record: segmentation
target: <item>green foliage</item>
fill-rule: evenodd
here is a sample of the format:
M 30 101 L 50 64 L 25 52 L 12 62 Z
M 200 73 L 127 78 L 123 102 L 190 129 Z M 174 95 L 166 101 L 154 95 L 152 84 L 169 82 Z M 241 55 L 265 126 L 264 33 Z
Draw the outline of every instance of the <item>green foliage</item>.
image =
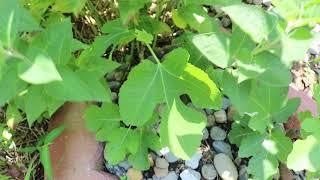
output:
M 160 139 L 157 134 L 147 129 L 143 128 L 132 129 L 119 126 L 122 119 L 121 119 L 118 106 L 114 104 L 110 103 L 104 103 L 101 108 L 94 105 L 89 106 L 85 113 L 85 117 L 87 126 L 89 130 L 96 133 L 96 137 L 98 141 L 107 141 L 108 143 L 105 149 L 105 156 L 108 161 L 113 164 L 117 164 L 125 159 L 128 154 L 128 161 L 132 164 L 134 168 L 145 170 L 147 170 L 150 166 L 148 158 L 148 150 L 149 148 L 156 151 L 161 148 Z
M 155 108 L 159 103 L 166 103 L 166 109 L 162 120 L 160 133 L 163 143 L 171 148 L 172 152 L 185 159 L 190 158 L 200 144 L 202 135 L 202 131 L 205 126 L 205 119 L 202 114 L 196 112 L 192 112 L 190 108 L 184 106 L 179 97 L 184 94 L 188 94 L 196 106 L 203 107 L 218 108 L 221 101 L 221 96 L 218 89 L 205 73 L 199 69 L 188 63 L 189 55 L 186 50 L 178 48 L 166 55 L 162 63 L 158 60 L 157 64 L 154 64 L 149 61 L 144 61 L 134 68 L 129 75 L 128 79 L 122 87 L 120 93 L 120 97 L 119 101 L 120 111 L 124 121 L 128 125 L 143 126 L 149 119 L 152 115 Z M 191 139 L 187 136 L 194 135 Z M 171 144 L 175 144 L 174 148 Z M 188 139 L 183 139 L 184 136 Z M 176 133 L 171 133 L 171 131 Z
M 112 20 L 106 21 L 95 12 L 92 17 L 97 18 L 96 36 L 90 45 L 84 44 L 73 37 L 78 31 L 73 25 L 75 17 L 68 17 L 72 13 L 77 16 L 92 10 L 92 1 L 78 0 L 12 0 L 0 2 L 0 105 L 6 108 L 7 126 L 12 129 L 26 118 L 30 127 L 44 116 L 49 117 L 66 101 L 94 101 L 101 102 L 102 106 L 90 105 L 85 113 L 86 125 L 91 132 L 95 133 L 98 141 L 107 142 L 104 155 L 110 163 L 116 164 L 127 158 L 130 164 L 136 169 L 147 170 L 150 166 L 148 158 L 149 149 L 155 151 L 167 146 L 173 154 L 183 159 L 189 159 L 200 145 L 202 137 L 202 131 L 206 125 L 206 119 L 203 114 L 187 106 L 181 97 L 187 95 L 196 108 L 220 109 L 223 95 L 228 96 L 237 112 L 229 137 L 230 142 L 239 146 L 239 157 L 249 158 L 248 172 L 256 179 L 271 179 L 278 171 L 279 162 L 286 163 L 295 170 L 309 170 L 308 177 L 317 177 L 320 169 L 319 158 L 319 120 L 306 113 L 298 115 L 302 121 L 301 139 L 293 143 L 278 126 L 286 121 L 296 110 L 300 103 L 299 99 L 287 99 L 288 87 L 292 80 L 290 70 L 292 63 L 303 58 L 311 42 L 320 38 L 310 31 L 315 23 L 319 23 L 320 2 L 316 0 L 273 0 L 274 10 L 267 10 L 260 6 L 244 4 L 239 0 L 186 0 L 176 1 L 160 0 L 155 3 L 149 0 L 119 0 L 115 3 L 110 1 Z M 118 105 L 111 102 L 111 92 L 104 76 L 120 66 L 129 70 L 125 75 L 119 93 Z M 58 129 L 47 136 L 33 149 L 40 151 L 40 158 L 49 180 L 52 175 L 48 144 L 62 131 Z M 219 20 L 221 16 L 231 18 L 232 29 L 222 27 Z M 314 91 L 316 100 L 320 101 L 320 89 L 318 84 Z M 0 129 L 9 136 L 11 130 L 4 126 Z M 115 52 L 125 58 L 116 60 Z M 155 126 L 159 126 L 159 133 L 155 131 Z M 162 112 L 157 108 L 163 104 Z M 86 12 L 81 11 L 87 5 Z

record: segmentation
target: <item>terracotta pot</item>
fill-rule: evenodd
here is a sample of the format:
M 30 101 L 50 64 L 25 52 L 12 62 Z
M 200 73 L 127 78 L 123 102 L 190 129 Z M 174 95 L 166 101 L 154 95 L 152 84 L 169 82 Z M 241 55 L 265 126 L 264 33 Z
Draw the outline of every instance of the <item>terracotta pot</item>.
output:
M 62 124 L 66 124 L 67 126 L 66 130 L 50 145 L 50 151 L 53 169 L 54 180 L 114 180 L 118 178 L 116 177 L 101 171 L 103 160 L 103 148 L 95 139 L 94 134 L 90 133 L 86 130 L 83 117 L 83 113 L 86 106 L 85 104 L 77 103 L 66 103 L 54 116 L 49 125 L 49 130 L 57 127 Z

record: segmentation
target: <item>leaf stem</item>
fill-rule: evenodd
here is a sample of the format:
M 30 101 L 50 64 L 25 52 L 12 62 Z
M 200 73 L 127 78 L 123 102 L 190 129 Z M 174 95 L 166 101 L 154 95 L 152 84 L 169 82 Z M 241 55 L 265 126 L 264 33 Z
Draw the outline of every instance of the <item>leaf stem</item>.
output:
M 153 57 L 154 57 L 158 64 L 162 64 L 161 63 L 159 59 L 154 52 L 150 45 L 146 43 L 146 45 L 150 52 Z

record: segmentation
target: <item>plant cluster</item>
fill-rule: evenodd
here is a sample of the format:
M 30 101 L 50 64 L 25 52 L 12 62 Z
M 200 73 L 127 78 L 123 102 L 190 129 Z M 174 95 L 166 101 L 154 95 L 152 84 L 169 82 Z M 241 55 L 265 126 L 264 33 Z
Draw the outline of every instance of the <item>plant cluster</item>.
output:
M 78 14 L 88 1 L 83 0 L 79 1 L 49 0 L 42 1 L 32 0 L 5 0 L 0 2 L 0 106 L 6 105 L 7 125 L 12 128 L 23 119 L 24 113 L 30 126 L 42 116 L 50 117 L 65 101 L 100 101 L 102 106 L 90 105 L 84 114 L 89 131 L 95 132 L 98 141 L 106 142 L 105 157 L 109 162 L 116 164 L 127 158 L 134 168 L 144 170 L 149 169 L 148 153 L 149 149 L 157 151 L 162 147 L 168 147 L 173 154 L 183 159 L 190 159 L 200 145 L 202 137 L 202 131 L 206 125 L 206 117 L 198 111 L 187 106 L 185 99 L 192 102 L 196 108 L 220 109 L 223 95 L 228 97 L 237 112 L 228 139 L 239 147 L 239 157 L 249 158 L 248 172 L 256 179 L 271 179 L 278 171 L 279 163 L 284 163 L 294 170 L 308 169 L 310 177 L 319 175 L 320 169 L 319 159 L 320 149 L 320 121 L 305 113 L 300 115 L 302 120 L 302 138 L 293 143 L 286 135 L 281 126 L 296 110 L 300 103 L 299 99 L 287 99 L 288 89 L 291 79 L 290 69 L 293 62 L 302 59 L 310 45 L 318 37 L 310 30 L 320 19 L 320 2 L 316 0 L 272 0 L 274 8 L 267 11 L 263 7 L 245 4 L 238 0 L 159 0 L 155 2 L 148 0 L 118 0 L 114 6 L 117 15 L 115 19 L 105 22 L 101 28 L 101 32 L 89 46 L 74 38 L 70 19 L 68 13 Z M 132 68 L 120 89 L 118 104 L 111 102 L 111 92 L 104 76 L 122 65 Z M 158 38 L 173 38 L 165 55 L 158 52 Z M 124 62 L 116 62 L 112 54 L 120 48 L 127 48 L 129 52 Z M 232 21 L 231 31 L 222 27 L 218 19 L 226 14 Z M 139 60 L 133 60 L 135 52 L 139 53 Z M 161 126 L 159 133 L 154 129 L 157 125 Z M 320 93 L 318 86 L 314 92 Z M 155 5 L 155 9 L 150 8 Z

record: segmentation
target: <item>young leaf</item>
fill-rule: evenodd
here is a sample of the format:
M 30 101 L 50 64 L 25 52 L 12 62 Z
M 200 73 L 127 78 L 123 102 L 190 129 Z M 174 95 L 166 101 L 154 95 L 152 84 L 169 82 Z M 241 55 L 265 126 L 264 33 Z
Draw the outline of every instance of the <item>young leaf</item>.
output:
M 243 4 L 234 4 L 236 5 L 225 6 L 227 7 L 222 7 L 222 9 L 225 13 L 229 15 L 233 22 L 234 23 L 238 26 L 252 38 L 255 42 L 259 43 L 263 40 L 268 39 L 269 34 L 273 31 L 275 30 L 277 23 L 277 17 L 267 12 L 260 7 L 256 6 L 249 5 Z
M 23 80 L 29 83 L 34 84 L 46 84 L 55 81 L 60 81 L 62 80 L 60 75 L 56 68 L 56 67 L 51 58 L 43 54 L 38 54 L 35 58 L 33 62 L 22 62 L 20 63 L 18 68 L 19 72 L 19 77 Z
M 135 30 L 137 40 L 147 44 L 151 44 L 153 39 L 153 36 L 145 31 Z
M 122 161 L 126 157 L 127 153 L 129 153 L 136 154 L 138 150 L 139 146 L 139 134 L 136 132 L 134 130 L 120 127 L 121 128 L 116 128 L 111 131 L 107 137 L 108 144 L 107 142 L 104 153 L 105 159 L 106 159 L 112 164 L 117 164 Z
M 111 103 L 104 103 L 101 108 L 94 105 L 89 106 L 86 110 L 84 115 L 86 123 L 86 127 L 92 132 L 97 132 L 101 130 L 105 131 L 109 133 L 114 129 L 112 128 L 120 127 L 120 123 L 121 119 L 120 117 L 119 108 L 115 105 Z
M 187 23 L 185 19 L 183 17 L 176 8 L 175 10 L 172 11 L 172 19 L 175 25 L 180 28 L 185 29 L 187 25 Z
M 128 158 L 129 163 L 133 166 L 133 168 L 141 170 L 148 170 L 150 167 L 150 163 L 148 157 L 148 150 L 149 148 L 155 151 L 157 151 L 161 149 L 160 139 L 159 136 L 152 132 L 146 131 L 142 131 L 144 132 L 140 132 L 139 137 L 139 144 L 137 153 L 133 154 L 130 154 Z
M 239 147 L 241 144 L 242 140 L 250 136 L 255 135 L 258 133 L 254 131 L 253 131 L 249 128 L 246 126 L 242 126 L 241 124 L 233 123 L 232 126 L 232 128 L 228 135 L 228 138 L 232 144 L 236 144 Z

